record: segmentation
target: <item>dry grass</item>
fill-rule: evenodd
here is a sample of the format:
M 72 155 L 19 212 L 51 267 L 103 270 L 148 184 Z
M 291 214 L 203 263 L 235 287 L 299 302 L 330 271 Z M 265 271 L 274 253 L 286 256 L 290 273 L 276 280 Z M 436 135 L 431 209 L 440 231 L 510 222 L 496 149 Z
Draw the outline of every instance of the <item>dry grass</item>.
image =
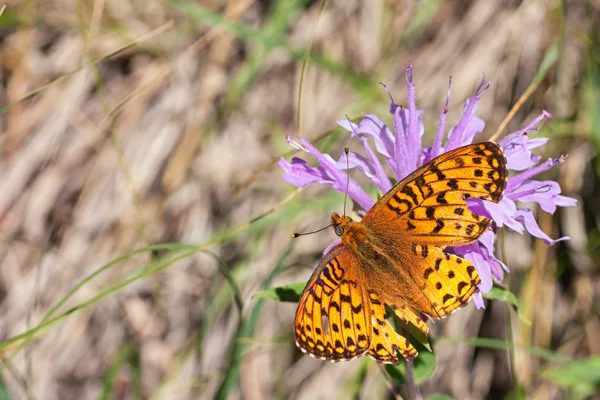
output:
M 542 131 L 555 137 L 546 155 L 571 154 L 557 173 L 565 194 L 580 199 L 580 206 L 539 220 L 546 232 L 571 235 L 572 241 L 549 248 L 526 236 L 505 235 L 511 285 L 531 326 L 523 323 L 504 303 L 492 302 L 484 312 L 470 306 L 434 328 L 433 337 L 486 337 L 514 341 L 526 347 L 510 359 L 510 352 L 440 341 L 437 345 L 438 369 L 420 388 L 424 395 L 442 391 L 458 399 L 500 398 L 515 390 L 535 399 L 566 398 L 567 393 L 539 375 L 549 364 L 527 350 L 529 345 L 549 349 L 567 357 L 581 358 L 600 353 L 598 242 L 598 169 L 594 169 L 593 115 L 584 104 L 587 59 L 597 3 L 567 2 L 565 12 L 552 2 L 477 1 L 329 1 L 321 13 L 318 4 L 288 9 L 295 2 L 95 0 L 9 0 L 2 21 L 19 20 L 0 25 L 0 180 L 5 188 L 0 193 L 0 337 L 7 339 L 33 328 L 79 283 L 111 260 L 151 245 L 170 242 L 202 244 L 239 226 L 243 231 L 208 247 L 225 266 L 204 252 L 193 251 L 159 271 L 109 292 L 102 292 L 176 254 L 163 249 L 135 255 L 118 262 L 76 291 L 60 309 L 61 313 L 101 293 L 101 297 L 39 333 L 14 355 L 17 344 L 3 348 L 3 383 L 11 398 L 52 399 L 127 398 L 212 398 L 228 371 L 233 342 L 247 343 L 230 398 L 376 398 L 402 393 L 371 360 L 330 365 L 299 354 L 292 341 L 293 303 L 264 302 L 251 338 L 237 331 L 240 315 L 221 269 L 227 269 L 239 287 L 247 318 L 257 303 L 252 298 L 281 259 L 285 267 L 269 286 L 305 280 L 332 235 L 324 233 L 294 241 L 291 255 L 284 257 L 292 231 L 322 226 L 330 211 L 340 211 L 341 197 L 318 202 L 329 192 L 313 187 L 287 204 L 280 203 L 291 191 L 274 162 L 289 151 L 284 134 L 298 134 L 298 89 L 302 86 L 301 133 L 311 140 L 328 131 L 338 119 L 370 113 L 386 116 L 386 96 L 376 82 L 385 81 L 399 103 L 405 101 L 403 70 L 410 60 L 414 64 L 418 106 L 424 109 L 429 136 L 445 99 L 448 74 L 453 76 L 450 123 L 456 122 L 463 100 L 473 93 L 484 72 L 493 85 L 478 108 L 489 136 L 533 79 L 548 48 L 563 35 L 559 61 L 509 126 L 509 132 L 545 108 L 555 113 L 555 124 Z M 262 34 L 251 38 L 190 12 L 195 4 Z M 314 27 L 312 52 L 328 60 L 310 62 L 301 80 L 302 52 L 295 54 L 286 47 L 307 48 Z M 274 207 L 277 212 L 248 227 L 244 224 Z M 323 145 L 339 149 L 341 143 L 324 140 Z M 272 46 L 269 34 L 281 41 Z M 352 73 L 339 72 L 330 62 Z

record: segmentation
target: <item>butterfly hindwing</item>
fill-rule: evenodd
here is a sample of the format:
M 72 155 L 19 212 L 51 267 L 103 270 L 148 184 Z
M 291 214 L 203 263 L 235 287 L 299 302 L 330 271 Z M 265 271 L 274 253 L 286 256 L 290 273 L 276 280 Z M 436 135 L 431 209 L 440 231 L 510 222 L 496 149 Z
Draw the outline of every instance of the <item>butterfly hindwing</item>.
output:
M 384 301 L 375 291 L 370 291 L 369 295 L 369 299 L 372 312 L 372 337 L 368 355 L 372 358 L 381 363 L 399 364 L 400 360 L 397 355 L 397 351 L 407 360 L 412 360 L 418 355 L 417 351 L 405 337 L 397 333 L 386 319 Z
M 499 202 L 506 186 L 507 174 L 506 160 L 500 146 L 490 142 L 483 142 L 458 148 L 443 154 L 424 165 L 396 185 L 375 204 L 364 217 L 363 222 L 376 230 L 389 230 L 390 223 L 394 225 L 394 232 L 405 240 L 410 237 L 414 242 L 422 241 L 442 247 L 468 244 L 474 241 L 485 232 L 491 221 L 470 211 L 467 207 L 467 199 L 472 197 Z
M 368 350 L 371 337 L 371 324 L 369 304 L 365 296 L 365 291 L 360 278 L 359 264 L 345 246 L 340 244 L 334 247 L 321 262 L 308 282 L 300 298 L 295 319 L 295 333 L 297 346 L 318 358 L 335 361 L 352 359 L 361 355 Z
M 474 293 L 476 293 L 481 280 L 475 268 L 470 261 L 457 255 L 445 253 L 441 248 L 429 245 L 412 245 L 415 257 L 411 258 L 407 266 L 412 278 L 424 295 L 425 301 L 415 302 L 419 311 L 436 319 L 445 317 L 454 311 L 466 305 Z

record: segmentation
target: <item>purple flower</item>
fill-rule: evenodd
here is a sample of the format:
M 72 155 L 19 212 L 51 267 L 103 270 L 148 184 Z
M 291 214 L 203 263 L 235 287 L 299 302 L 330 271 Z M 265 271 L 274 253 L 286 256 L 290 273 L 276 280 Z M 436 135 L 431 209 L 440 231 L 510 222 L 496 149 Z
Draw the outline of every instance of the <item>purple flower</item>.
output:
M 408 107 L 398 106 L 385 86 L 391 101 L 390 110 L 392 114 L 393 131 L 375 115 L 366 115 L 358 125 L 345 120 L 338 121 L 338 125 L 350 132 L 351 137 L 359 139 L 367 156 L 349 153 L 349 167 L 359 169 L 373 182 L 381 193 L 385 193 L 393 187 L 378 156 L 369 143 L 370 138 L 374 144 L 375 150 L 384 157 L 395 176 L 395 180 L 399 181 L 425 163 L 447 151 L 472 143 L 475 135 L 483 130 L 486 123 L 475 115 L 477 104 L 490 85 L 484 78 L 473 96 L 465 101 L 463 115 L 458 124 L 450 129 L 447 140 L 443 143 L 451 82 L 450 78 L 445 106 L 442 110 L 435 140 L 431 147 L 423 148 L 421 139 L 425 130 L 421 119 L 424 112 L 415 107 L 415 85 L 412 78 L 413 69 L 411 65 L 404 71 L 408 88 Z M 539 228 L 532 210 L 523 206 L 519 203 L 537 203 L 544 212 L 554 213 L 557 207 L 576 206 L 576 200 L 562 195 L 559 183 L 552 181 L 539 181 L 532 179 L 537 175 L 564 161 L 565 156 L 541 162 L 541 158 L 530 151 L 547 143 L 547 138 L 529 138 L 528 131 L 534 131 L 543 119 L 552 116 L 545 110 L 540 115 L 529 123 L 521 130 L 508 135 L 499 142 L 505 153 L 509 169 L 519 172 L 508 180 L 505 193 L 500 204 L 471 197 L 467 202 L 468 208 L 473 212 L 493 219 L 498 227 L 505 226 L 521 234 L 526 231 L 550 244 L 569 238 L 552 239 Z M 329 185 L 341 192 L 345 192 L 348 177 L 342 170 L 346 170 L 346 160 L 343 153 L 337 162 L 331 156 L 321 153 L 304 139 L 292 140 L 288 136 L 288 141 L 293 147 L 311 154 L 321 165 L 313 168 L 303 159 L 294 158 L 289 162 L 282 158 L 278 163 L 284 171 L 284 180 L 293 185 L 302 187 L 315 182 Z M 509 270 L 494 254 L 494 231 L 488 230 L 477 241 L 466 246 L 455 247 L 446 249 L 470 260 L 477 269 L 482 281 L 475 297 L 476 306 L 481 309 L 484 304 L 481 295 L 492 289 L 493 279 L 502 280 L 504 272 Z M 355 181 L 349 180 L 348 195 L 366 211 L 376 203 Z

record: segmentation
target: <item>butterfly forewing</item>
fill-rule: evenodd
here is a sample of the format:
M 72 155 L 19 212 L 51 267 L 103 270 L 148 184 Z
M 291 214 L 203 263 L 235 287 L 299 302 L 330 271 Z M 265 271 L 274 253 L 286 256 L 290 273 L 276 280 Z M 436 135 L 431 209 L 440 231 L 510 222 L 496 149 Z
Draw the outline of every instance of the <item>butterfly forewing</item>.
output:
M 363 222 L 374 230 L 390 235 L 390 224 L 394 226 L 392 234 L 402 237 L 404 241 L 421 242 L 442 246 L 455 246 L 471 243 L 484 233 L 491 221 L 470 211 L 467 207 L 467 199 L 476 198 L 498 202 L 502 197 L 506 184 L 507 173 L 506 160 L 500 146 L 490 142 L 485 142 L 462 147 L 443 154 L 424 165 L 396 185 L 365 215 Z

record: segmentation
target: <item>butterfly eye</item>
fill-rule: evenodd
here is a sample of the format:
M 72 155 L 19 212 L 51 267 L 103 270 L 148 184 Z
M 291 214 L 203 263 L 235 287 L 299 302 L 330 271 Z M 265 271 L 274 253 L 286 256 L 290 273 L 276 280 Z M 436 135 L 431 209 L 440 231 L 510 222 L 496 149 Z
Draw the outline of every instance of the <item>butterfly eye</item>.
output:
M 335 232 L 337 236 L 342 236 L 344 232 L 344 228 L 341 226 L 339 225 L 335 227 Z

